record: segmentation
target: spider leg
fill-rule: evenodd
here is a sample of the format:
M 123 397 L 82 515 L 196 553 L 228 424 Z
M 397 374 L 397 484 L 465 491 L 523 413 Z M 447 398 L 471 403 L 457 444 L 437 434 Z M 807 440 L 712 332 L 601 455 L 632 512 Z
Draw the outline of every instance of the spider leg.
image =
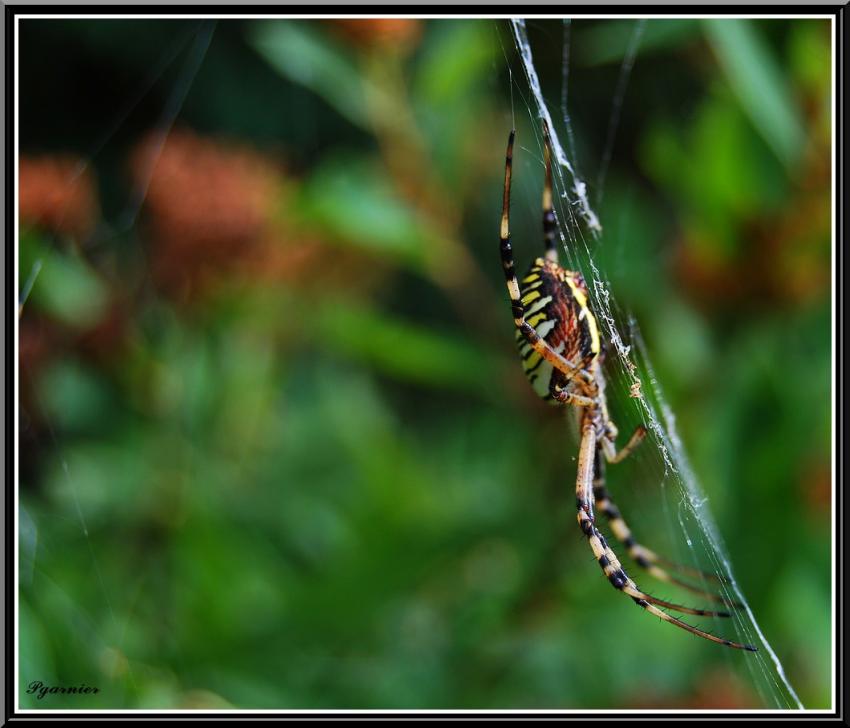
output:
M 544 147 L 545 173 L 542 203 L 544 240 L 545 248 L 545 258 L 557 263 L 559 259 L 555 240 L 556 220 L 553 208 L 551 160 L 551 146 L 547 122 L 544 120 L 543 124 L 544 138 L 545 142 Z
M 515 131 L 511 130 L 507 146 L 500 235 L 500 246 L 501 258 L 512 309 L 515 324 L 532 348 L 554 367 L 561 372 L 569 379 L 580 378 L 590 387 L 594 387 L 594 380 L 592 375 L 564 358 L 543 340 L 525 318 L 525 312 L 516 275 L 510 239 L 509 216 L 511 179 L 512 171 L 512 154 L 515 135 Z
M 720 615 L 720 613 L 697 610 L 691 610 L 654 598 L 639 589 L 635 582 L 628 576 L 614 553 L 595 525 L 592 513 L 592 496 L 593 468 L 596 459 L 597 443 L 592 411 L 587 409 L 582 419 L 582 437 L 580 446 L 576 488 L 577 517 L 580 528 L 587 538 L 595 557 L 612 586 L 631 597 L 641 608 L 680 628 L 705 639 L 738 649 L 757 651 L 755 647 L 721 638 L 692 626 L 662 611 L 659 606 L 702 615 Z
M 607 437 L 601 440 L 601 445 L 607 461 L 611 463 L 618 463 L 627 458 L 641 443 L 644 439 L 647 433 L 646 428 L 642 425 L 638 425 L 626 444 L 617 452 L 614 442 Z
M 558 377 L 554 376 L 550 379 L 549 391 L 552 397 L 560 403 L 583 407 L 587 407 L 591 406 L 595 403 L 593 399 L 567 391 L 563 387 L 568 383 L 564 376 Z
M 614 515 L 606 514 L 611 520 L 611 524 L 617 538 L 629 548 L 630 555 L 642 566 L 646 567 L 642 561 L 647 561 L 653 564 L 663 564 L 669 568 L 699 578 L 725 583 L 725 579 L 715 574 L 709 574 L 698 569 L 677 563 L 664 558 L 645 547 L 635 543 L 630 531 L 624 522 L 619 516 L 619 512 L 612 503 Z M 617 451 L 613 442 L 608 438 L 602 438 L 601 444 L 606 460 L 611 463 L 618 463 L 628 457 L 644 439 L 647 433 L 646 428 L 642 425 L 638 425 L 629 440 L 624 447 Z M 682 587 L 708 595 L 709 594 L 671 576 L 667 577 L 662 576 L 659 568 L 657 573 L 652 574 L 657 578 L 679 584 Z M 729 604 L 737 605 L 737 603 L 714 596 L 715 601 L 723 601 Z M 597 473 L 603 472 L 601 458 L 597 464 Z
M 654 552 L 637 542 L 616 505 L 611 499 L 605 484 L 604 462 L 597 449 L 594 466 L 596 477 L 593 481 L 593 492 L 595 505 L 607 518 L 616 538 L 626 548 L 629 555 L 636 563 L 656 579 L 682 587 L 709 600 L 737 608 L 742 606 L 738 602 L 708 591 L 682 579 L 657 565 L 664 562 L 670 568 L 682 571 L 690 571 L 707 578 L 714 576 L 695 569 L 664 560 Z
M 646 428 L 642 425 L 638 425 L 626 445 L 617 452 L 614 442 L 608 438 L 602 438 L 601 444 L 606 460 L 611 463 L 618 463 L 628 457 L 644 439 L 647 433 Z M 668 567 L 698 578 L 703 578 L 725 583 L 726 581 L 722 576 L 715 574 L 709 574 L 693 567 L 682 565 L 660 556 L 645 547 L 637 545 L 645 559 L 653 563 L 662 564 Z M 611 523 L 620 541 L 629 546 L 627 542 L 630 537 L 630 532 L 620 518 L 621 527 L 624 534 L 623 538 L 619 537 L 616 524 Z M 683 582 L 676 582 L 687 588 L 691 587 Z M 601 472 L 599 467 L 596 472 Z

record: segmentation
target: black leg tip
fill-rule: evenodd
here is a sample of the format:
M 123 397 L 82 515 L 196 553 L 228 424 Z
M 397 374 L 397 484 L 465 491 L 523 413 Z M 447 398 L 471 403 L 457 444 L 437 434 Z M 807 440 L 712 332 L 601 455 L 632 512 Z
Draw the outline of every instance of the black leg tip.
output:
M 737 647 L 746 651 L 754 652 L 758 652 L 758 648 L 754 646 L 745 644 L 741 644 L 735 643 L 729 640 L 724 639 L 723 644 L 727 646 Z

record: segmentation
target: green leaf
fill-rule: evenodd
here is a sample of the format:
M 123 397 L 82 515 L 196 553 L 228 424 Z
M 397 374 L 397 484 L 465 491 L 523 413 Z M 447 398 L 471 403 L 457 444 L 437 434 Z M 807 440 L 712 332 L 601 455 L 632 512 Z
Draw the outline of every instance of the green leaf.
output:
M 791 168 L 797 163 L 804 140 L 802 124 L 781 70 L 767 45 L 754 25 L 749 20 L 712 18 L 702 20 L 707 37 L 743 109 L 757 129 L 780 160 L 787 168 Z
M 336 158 L 322 165 L 303 186 L 299 209 L 311 222 L 337 237 L 344 243 L 399 260 L 415 270 L 422 270 L 426 261 L 426 249 L 434 237 L 424 229 L 424 223 L 395 192 L 381 172 L 364 160 L 348 156 Z
M 359 73 L 356 63 L 334 44 L 331 39 L 318 33 L 305 21 L 284 21 L 274 22 L 264 21 L 253 25 L 249 33 L 249 41 L 274 69 L 289 80 L 309 88 L 323 98 L 343 116 L 358 126 L 371 128 L 369 102 L 382 98 L 382 92 Z
M 493 70 L 500 58 L 491 23 L 462 21 L 441 21 L 430 26 L 418 55 L 410 100 L 414 107 L 417 124 L 427 142 L 427 151 L 433 171 L 437 173 L 448 195 L 464 194 L 470 185 L 476 184 L 471 177 L 476 171 L 469 161 L 475 138 L 480 134 L 482 117 L 492 114 L 491 98 Z
M 57 507 L 68 514 L 84 513 L 87 528 L 97 528 L 104 524 L 129 523 L 138 518 L 145 501 L 153 498 L 151 484 L 159 483 L 157 469 L 167 456 L 163 449 L 156 453 L 156 459 L 146 454 L 140 456 L 147 444 L 137 442 L 131 451 L 121 445 L 101 442 L 90 442 L 68 450 L 60 461 L 51 463 L 46 478 L 46 488 Z
M 637 20 L 605 21 L 604 22 L 576 33 L 575 44 L 575 55 L 583 63 L 590 66 L 622 61 L 636 27 Z M 655 19 L 646 21 L 639 43 L 639 55 L 644 56 L 651 52 L 674 48 L 687 44 L 699 31 L 699 22 L 693 19 Z
M 481 93 L 487 79 L 492 75 L 495 52 L 492 29 L 485 23 L 471 23 L 467 21 L 443 21 L 434 28 L 433 39 L 427 45 L 417 72 L 416 96 L 425 102 L 446 107 L 440 110 L 450 113 L 457 110 L 452 104 L 468 104 L 470 94 Z
M 19 268 L 22 285 L 32 279 L 29 294 L 24 307 L 31 305 L 70 325 L 83 328 L 99 321 L 108 303 L 108 292 L 105 285 L 82 258 L 51 248 L 39 234 L 32 230 L 21 230 Z M 37 269 L 38 275 L 32 275 Z
M 470 391 L 483 396 L 493 395 L 498 400 L 493 383 L 500 381 L 501 364 L 494 356 L 458 337 L 417 326 L 409 322 L 345 302 L 334 302 L 324 305 L 311 325 L 316 334 L 328 346 L 365 361 L 378 370 L 397 377 L 422 384 Z
M 758 135 L 726 86 L 719 85 L 694 112 L 689 127 L 682 128 L 681 123 L 658 122 L 645 134 L 640 151 L 642 162 L 649 175 L 663 185 L 676 203 L 690 233 L 689 245 L 703 243 L 711 248 L 703 251 L 713 257 L 732 259 L 747 241 L 738 233 L 741 221 L 759 215 L 771 214 L 785 199 L 787 182 L 780 163 Z
M 46 413 L 62 428 L 66 430 L 90 429 L 97 431 L 114 411 L 114 402 L 103 378 L 71 360 L 58 360 L 42 374 L 39 381 Z

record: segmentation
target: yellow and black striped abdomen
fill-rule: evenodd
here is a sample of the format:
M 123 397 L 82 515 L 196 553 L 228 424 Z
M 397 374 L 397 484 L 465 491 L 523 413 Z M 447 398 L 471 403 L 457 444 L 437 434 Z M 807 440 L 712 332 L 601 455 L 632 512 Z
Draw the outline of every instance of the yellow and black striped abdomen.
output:
M 587 368 L 600 353 L 601 347 L 596 319 L 588 307 L 587 289 L 581 274 L 563 269 L 559 264 L 547 259 L 539 258 L 534 261 L 526 276 L 520 282 L 520 292 L 527 322 L 547 344 L 573 364 Z M 543 398 L 554 403 L 550 393 L 550 384 L 554 367 L 535 352 L 518 328 L 516 337 L 525 372 L 536 393 Z

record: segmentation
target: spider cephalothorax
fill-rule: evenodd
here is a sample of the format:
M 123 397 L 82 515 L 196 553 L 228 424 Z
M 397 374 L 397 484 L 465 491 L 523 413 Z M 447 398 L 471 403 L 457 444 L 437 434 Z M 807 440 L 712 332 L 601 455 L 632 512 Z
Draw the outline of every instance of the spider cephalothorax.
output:
M 729 612 L 689 608 L 654 597 L 639 588 L 627 574 L 595 523 L 594 506 L 608 517 L 613 532 L 639 566 L 658 579 L 681 586 L 714 601 L 735 606 L 734 602 L 704 590 L 671 573 L 670 569 L 706 576 L 697 570 L 671 563 L 637 542 L 605 489 L 604 462 L 621 462 L 643 439 L 647 431 L 640 425 L 620 451 L 616 447 L 617 429 L 609 416 L 604 394 L 605 384 L 601 366 L 603 349 L 597 320 L 591 309 L 587 287 L 580 273 L 564 269 L 559 263 L 555 238 L 557 223 L 552 204 L 551 153 L 548 129 L 544 123 L 545 178 L 543 196 L 543 224 L 545 257 L 537 258 L 522 281 L 517 281 L 509 233 L 509 212 L 514 132 L 510 134 L 507 149 L 500 240 L 501 257 L 516 328 L 516 337 L 525 372 L 537 394 L 554 404 L 570 404 L 577 407 L 581 436 L 576 483 L 577 520 L 603 572 L 614 587 L 632 598 L 640 607 L 666 621 L 703 638 L 735 648 L 756 651 L 755 647 L 721 638 L 687 624 L 658 607 L 693 615 L 727 617 Z

